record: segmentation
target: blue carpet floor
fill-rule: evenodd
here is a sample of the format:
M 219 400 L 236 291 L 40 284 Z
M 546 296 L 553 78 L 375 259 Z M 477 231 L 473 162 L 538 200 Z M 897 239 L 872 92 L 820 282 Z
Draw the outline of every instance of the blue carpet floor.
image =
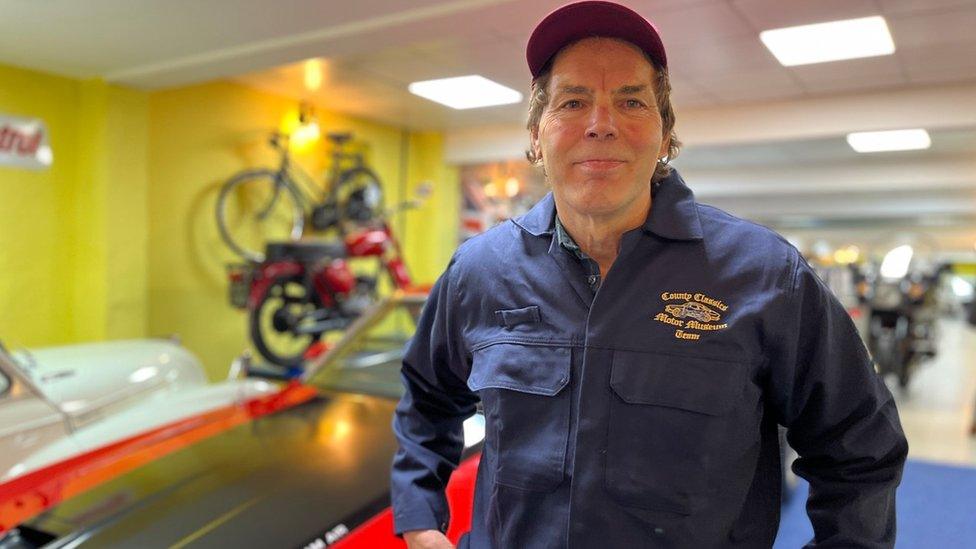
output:
M 898 490 L 897 503 L 898 530 L 896 547 L 900 549 L 933 548 L 941 549 L 976 548 L 976 468 L 969 468 L 938 465 L 920 461 L 909 461 L 906 465 L 902 482 Z M 807 487 L 803 482 L 784 509 L 779 533 L 774 548 L 779 549 L 798 549 L 812 538 L 812 529 L 805 511 Z

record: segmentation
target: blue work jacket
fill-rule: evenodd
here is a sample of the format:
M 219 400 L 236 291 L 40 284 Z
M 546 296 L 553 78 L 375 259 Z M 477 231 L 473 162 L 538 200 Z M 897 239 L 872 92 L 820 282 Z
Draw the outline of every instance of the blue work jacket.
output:
M 817 547 L 892 547 L 895 534 L 895 493 L 908 449 L 892 397 L 877 373 L 847 313 L 793 247 L 772 231 L 697 202 L 676 171 L 653 187 L 651 209 L 645 225 L 623 234 L 617 258 L 597 291 L 589 287 L 582 264 L 553 236 L 555 211 L 551 194 L 523 216 L 504 223 L 462 245 L 433 290 L 403 361 L 402 376 L 406 389 L 393 422 L 400 446 L 391 471 L 395 530 L 444 529 L 449 519 L 443 490 L 463 451 L 461 424 L 481 400 L 486 420 L 486 438 L 476 484 L 472 530 L 459 545 L 479 548 L 594 547 L 771 547 L 779 522 L 781 476 L 778 425 L 787 427 L 789 444 L 800 454 L 793 469 L 811 483 L 808 507 Z

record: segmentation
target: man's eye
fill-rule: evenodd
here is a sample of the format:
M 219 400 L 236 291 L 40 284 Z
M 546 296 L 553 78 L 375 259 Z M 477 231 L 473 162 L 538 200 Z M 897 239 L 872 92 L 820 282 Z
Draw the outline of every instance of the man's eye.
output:
M 570 100 L 565 102 L 563 105 L 564 108 L 574 109 L 579 108 L 583 105 L 582 104 L 580 100 L 573 99 L 575 100 Z
M 638 100 L 634 99 L 628 99 L 626 102 L 626 106 L 629 108 L 639 108 L 644 106 L 642 102 Z

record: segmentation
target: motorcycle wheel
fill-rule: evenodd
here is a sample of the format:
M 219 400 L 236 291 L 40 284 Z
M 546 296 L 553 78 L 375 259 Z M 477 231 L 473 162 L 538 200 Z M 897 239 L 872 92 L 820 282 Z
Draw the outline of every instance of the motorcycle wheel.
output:
M 301 276 L 289 276 L 275 279 L 249 316 L 249 329 L 252 341 L 256 349 L 262 357 L 274 364 L 285 367 L 293 367 L 301 365 L 306 351 L 322 336 L 321 332 L 303 333 L 300 328 L 315 319 L 308 319 L 316 311 L 323 307 L 315 291 L 309 291 Z
M 914 364 L 915 360 L 913 354 L 909 351 L 902 349 L 898 353 L 899 360 L 898 365 L 898 384 L 900 389 L 906 389 L 910 381 L 912 373 L 914 369 Z
M 911 348 L 912 326 L 910 322 L 906 317 L 900 318 L 896 327 L 893 354 L 893 369 L 897 374 L 898 385 L 900 389 L 905 389 L 908 385 L 914 364 L 914 355 Z
M 870 353 L 878 368 L 878 373 L 883 377 L 892 372 L 892 367 L 894 360 L 894 345 L 895 347 L 894 335 L 891 330 L 883 327 L 879 319 L 873 319 L 870 328 L 870 334 L 869 347 Z

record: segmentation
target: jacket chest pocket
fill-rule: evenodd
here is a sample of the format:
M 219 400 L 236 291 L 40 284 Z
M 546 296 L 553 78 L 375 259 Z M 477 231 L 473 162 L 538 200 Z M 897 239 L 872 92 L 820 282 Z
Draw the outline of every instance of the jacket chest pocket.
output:
M 551 491 L 563 481 L 570 419 L 570 392 L 566 387 L 570 378 L 571 351 L 569 347 L 499 343 L 475 351 L 468 386 L 481 395 L 487 422 L 487 446 L 497 454 L 495 479 L 499 484 L 529 490 Z
M 615 351 L 611 368 L 605 485 L 610 495 L 625 505 L 690 515 L 708 497 L 714 484 L 709 482 L 710 465 L 721 459 L 724 442 L 735 436 L 736 424 L 729 411 L 743 398 L 740 364 L 705 359 L 622 351 Z

